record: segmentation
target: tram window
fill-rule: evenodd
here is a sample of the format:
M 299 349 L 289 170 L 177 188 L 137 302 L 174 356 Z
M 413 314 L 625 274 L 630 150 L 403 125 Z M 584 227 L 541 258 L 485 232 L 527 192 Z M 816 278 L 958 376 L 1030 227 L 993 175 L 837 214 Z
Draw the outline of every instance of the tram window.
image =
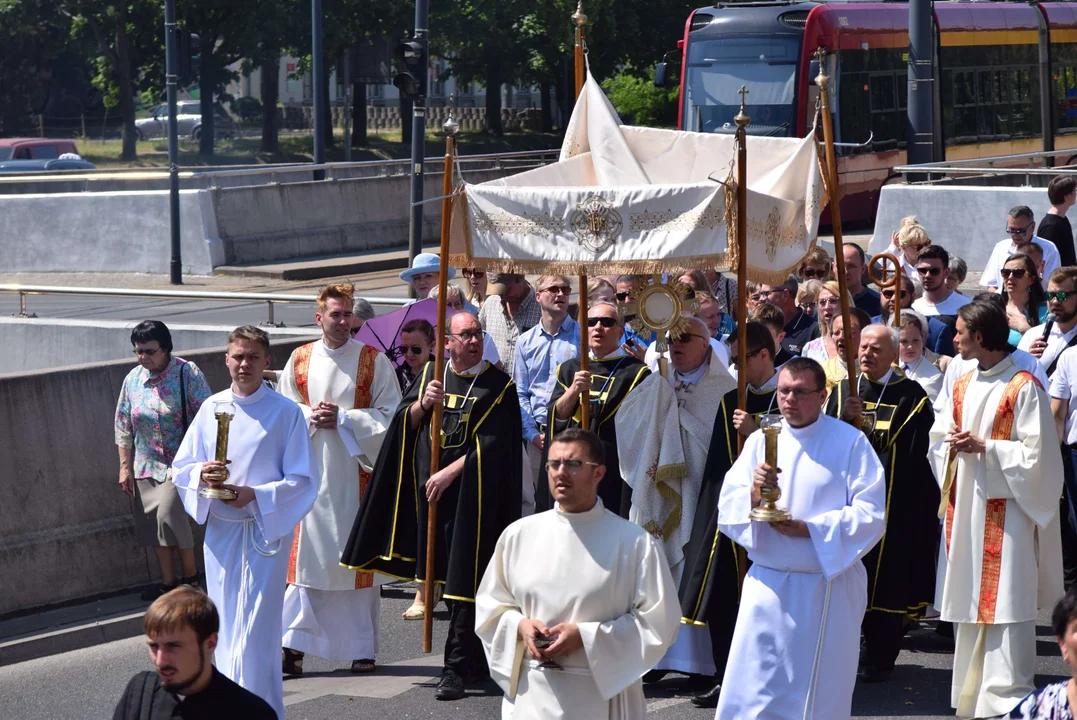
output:
M 976 104 L 975 81 L 975 76 L 973 71 L 955 71 L 953 82 L 954 92 L 953 94 L 955 106 L 973 106 Z
M 899 73 L 896 77 L 897 105 L 899 110 L 905 110 L 907 106 L 908 86 L 908 80 L 907 73 Z
M 1072 130 L 1077 129 L 1077 71 L 1072 67 L 1059 67 L 1055 69 L 1054 85 L 1056 108 L 1055 114 L 1058 130 Z
M 894 75 L 888 73 L 872 75 L 869 80 L 871 96 L 871 110 L 874 112 L 886 112 L 895 109 L 895 90 Z

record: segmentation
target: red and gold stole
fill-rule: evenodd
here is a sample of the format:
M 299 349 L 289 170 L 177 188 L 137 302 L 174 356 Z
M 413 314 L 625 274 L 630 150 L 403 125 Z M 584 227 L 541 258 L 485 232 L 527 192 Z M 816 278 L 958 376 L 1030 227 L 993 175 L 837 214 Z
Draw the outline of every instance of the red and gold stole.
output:
M 987 499 L 986 504 L 977 623 L 993 624 L 998 594 L 1007 499 Z M 1010 440 L 1015 418 L 1016 399 L 1021 388 L 1030 381 L 1040 384 L 1028 371 L 1019 371 L 1008 382 L 994 417 L 990 440 Z M 956 498 L 956 470 L 958 453 L 951 449 L 948 461 L 943 491 L 945 506 L 945 547 L 949 557 Z M 970 371 L 956 381 L 953 391 L 953 418 L 956 427 L 962 428 L 962 415 L 964 394 L 974 372 Z
M 371 390 L 375 369 L 375 362 L 378 352 L 374 347 L 367 345 L 362 348 L 356 376 L 354 403 L 354 409 L 368 408 L 372 399 Z M 310 406 L 308 390 L 308 377 L 309 365 L 314 343 L 310 343 L 294 350 L 293 371 L 296 385 L 304 404 Z M 287 580 L 288 584 L 294 584 L 296 576 L 296 563 L 301 527 L 301 523 L 296 525 L 290 557 Z M 373 573 L 356 571 L 355 588 L 360 589 L 373 587 Z M 359 478 L 360 502 L 365 495 L 371 480 L 371 474 L 359 467 Z

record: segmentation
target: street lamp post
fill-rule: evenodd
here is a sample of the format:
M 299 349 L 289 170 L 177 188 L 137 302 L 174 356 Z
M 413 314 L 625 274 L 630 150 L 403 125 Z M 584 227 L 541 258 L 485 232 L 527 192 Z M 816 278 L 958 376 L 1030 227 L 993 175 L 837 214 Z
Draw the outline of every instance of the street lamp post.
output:
M 178 165 L 177 93 L 178 67 L 176 10 L 175 0 L 165 0 L 166 85 L 168 116 L 169 203 L 170 231 L 170 283 L 174 285 L 182 285 L 182 270 Z
M 313 162 L 317 165 L 325 164 L 325 138 L 324 125 L 326 117 L 326 99 L 323 94 L 325 71 L 323 53 L 323 36 L 322 23 L 323 17 L 322 0 L 312 0 L 312 58 L 314 91 L 313 106 L 314 139 Z M 324 179 L 324 170 L 315 170 L 314 179 L 319 180 Z
M 409 230 L 409 267 L 413 264 L 414 258 L 421 252 L 423 228 L 424 169 L 426 111 L 425 102 L 427 89 L 428 35 L 428 0 L 416 0 L 415 13 L 415 25 L 413 41 L 421 46 L 421 66 L 418 70 L 418 96 L 414 97 L 411 146 L 411 183 L 410 190 L 411 212 Z

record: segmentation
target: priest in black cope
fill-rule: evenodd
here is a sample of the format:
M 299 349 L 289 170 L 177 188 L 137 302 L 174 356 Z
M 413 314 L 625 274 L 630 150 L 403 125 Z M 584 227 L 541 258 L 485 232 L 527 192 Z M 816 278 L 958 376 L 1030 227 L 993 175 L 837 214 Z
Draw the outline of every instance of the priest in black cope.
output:
M 934 420 L 931 403 L 922 387 L 891 366 L 898 358 L 898 330 L 883 325 L 869 325 L 862 330 L 859 351 L 860 374 L 856 379 L 859 398 L 850 397 L 850 380 L 846 378 L 830 392 L 825 413 L 836 418 L 857 418 L 884 468 L 887 494 L 885 536 L 863 559 L 868 575 L 868 607 L 863 621 L 864 647 L 860 677 L 863 682 L 879 682 L 888 680 L 898 656 L 906 618 L 915 618 L 935 597 L 935 562 L 939 545 L 939 489 L 928 461 L 929 433 Z
M 581 371 L 579 357 L 561 363 L 556 370 L 557 380 L 552 390 L 549 407 L 546 446 L 550 446 L 555 436 L 567 428 L 580 426 L 580 396 L 589 390 L 590 402 L 590 430 L 598 435 L 604 447 L 606 460 L 606 474 L 597 491 L 605 507 L 627 519 L 631 503 L 631 489 L 623 482 L 618 461 L 617 438 L 614 417 L 624 398 L 651 372 L 644 363 L 625 353 L 620 344 L 624 328 L 618 309 L 611 302 L 599 301 L 588 308 L 588 339 L 590 358 L 590 372 Z M 552 510 L 553 504 L 543 463 L 536 491 L 536 511 Z
M 776 348 L 771 331 L 760 323 L 750 321 L 745 329 L 747 353 L 746 366 L 742 369 L 748 381 L 746 411 L 739 410 L 736 389 L 723 396 L 717 411 L 690 546 L 695 552 L 687 558 L 679 590 L 684 623 L 708 626 L 717 676 L 713 686 L 692 700 L 698 707 L 716 707 L 738 612 L 739 600 L 740 562 L 748 563 L 745 556 L 739 557 L 733 543 L 718 531 L 718 501 L 723 480 L 738 454 L 738 434 L 745 438 L 758 429 L 761 416 L 779 410 L 775 399 L 778 374 L 775 367 Z
M 461 312 L 451 317 L 447 342 L 451 362 L 446 364 L 444 384 L 434 380 L 434 363 L 428 363 L 405 395 L 387 432 L 370 484 L 340 562 L 346 567 L 424 582 L 428 500 L 438 501 L 435 582 L 443 585 L 451 615 L 442 674 L 435 696 L 441 700 L 463 698 L 465 684 L 489 677 L 484 652 L 475 632 L 474 594 L 502 531 L 521 516 L 522 427 L 515 385 L 508 375 L 482 359 L 484 333 L 473 315 Z M 440 471 L 430 476 L 431 413 L 436 404 L 443 404 Z

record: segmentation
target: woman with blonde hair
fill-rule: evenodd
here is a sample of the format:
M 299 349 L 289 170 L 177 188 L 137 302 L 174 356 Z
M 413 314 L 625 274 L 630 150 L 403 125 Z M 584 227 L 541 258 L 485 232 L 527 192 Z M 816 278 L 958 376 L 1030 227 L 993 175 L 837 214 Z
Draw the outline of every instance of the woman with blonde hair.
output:
M 614 303 L 616 291 L 610 281 L 604 277 L 597 276 L 588 278 L 587 287 L 587 295 L 589 303 L 594 303 L 600 301 Z
M 896 257 L 904 272 L 913 282 L 917 287 L 917 292 L 922 292 L 922 288 L 916 267 L 918 258 L 921 251 L 932 243 L 927 231 L 914 215 L 903 218 L 897 230 L 892 233 L 891 244 L 883 251 Z
M 816 299 L 816 315 L 819 325 L 820 337 L 814 339 L 805 344 L 801 352 L 801 356 L 815 360 L 821 364 L 837 355 L 837 349 L 831 337 L 830 329 L 833 318 L 841 316 L 840 288 L 836 279 L 823 283 L 818 292 Z M 847 293 L 850 307 L 854 306 L 853 297 Z
M 822 287 L 823 283 L 818 280 L 812 279 L 802 283 L 799 287 L 796 298 L 796 303 L 798 307 L 811 317 L 816 316 L 818 294 Z

